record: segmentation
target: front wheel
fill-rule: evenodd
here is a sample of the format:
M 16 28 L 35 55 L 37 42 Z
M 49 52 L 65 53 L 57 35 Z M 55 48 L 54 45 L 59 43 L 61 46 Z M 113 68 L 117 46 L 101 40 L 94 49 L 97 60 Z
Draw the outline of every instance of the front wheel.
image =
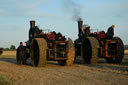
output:
M 112 39 L 117 40 L 118 40 L 117 51 L 116 57 L 115 58 L 114 63 L 121 63 L 124 56 L 124 45 L 122 40 L 118 37 L 115 37 Z
M 124 45 L 122 40 L 118 37 L 114 37 L 113 40 L 118 41 L 117 46 L 117 50 L 116 54 L 114 58 L 113 57 L 107 58 L 106 59 L 108 63 L 113 63 L 118 64 L 116 63 L 121 63 L 124 56 Z

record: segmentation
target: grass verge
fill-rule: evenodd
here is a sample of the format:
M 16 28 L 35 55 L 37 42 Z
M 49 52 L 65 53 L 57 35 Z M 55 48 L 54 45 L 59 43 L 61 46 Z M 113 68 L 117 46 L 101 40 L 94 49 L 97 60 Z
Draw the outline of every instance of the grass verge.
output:
M 0 76 L 0 85 L 9 85 L 7 81 L 5 80 L 6 79 Z

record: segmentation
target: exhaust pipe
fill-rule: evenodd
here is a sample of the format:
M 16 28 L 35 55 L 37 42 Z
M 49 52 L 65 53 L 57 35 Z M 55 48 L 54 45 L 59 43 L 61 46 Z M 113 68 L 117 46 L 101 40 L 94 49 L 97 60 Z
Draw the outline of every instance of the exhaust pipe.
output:
M 82 30 L 83 21 L 81 20 L 79 21 L 78 22 L 78 33 L 79 31 L 78 36 L 80 40 L 82 32 L 81 28 Z
M 31 21 L 30 22 L 30 28 L 34 27 L 35 25 L 35 21 L 33 20 Z

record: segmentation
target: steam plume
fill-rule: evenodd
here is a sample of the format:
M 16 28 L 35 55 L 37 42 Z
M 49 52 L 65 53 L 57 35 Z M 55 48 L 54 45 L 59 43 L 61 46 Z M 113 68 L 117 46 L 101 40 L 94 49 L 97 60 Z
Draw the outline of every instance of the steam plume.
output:
M 72 16 L 73 20 L 78 21 L 82 20 L 81 15 L 81 10 L 80 5 L 76 3 L 72 0 L 64 0 L 63 5 L 64 5 L 64 9 L 68 12 L 72 14 Z

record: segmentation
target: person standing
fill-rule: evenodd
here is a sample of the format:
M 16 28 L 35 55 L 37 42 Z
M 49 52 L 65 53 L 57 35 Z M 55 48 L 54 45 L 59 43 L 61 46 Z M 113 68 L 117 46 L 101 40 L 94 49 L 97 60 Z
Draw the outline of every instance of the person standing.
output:
M 27 47 L 23 46 L 23 42 L 20 42 L 20 45 L 17 49 L 17 64 L 26 64 L 26 48 Z
M 108 28 L 107 33 L 107 38 L 111 39 L 114 35 L 114 31 L 115 25 L 112 25 L 112 26 Z

